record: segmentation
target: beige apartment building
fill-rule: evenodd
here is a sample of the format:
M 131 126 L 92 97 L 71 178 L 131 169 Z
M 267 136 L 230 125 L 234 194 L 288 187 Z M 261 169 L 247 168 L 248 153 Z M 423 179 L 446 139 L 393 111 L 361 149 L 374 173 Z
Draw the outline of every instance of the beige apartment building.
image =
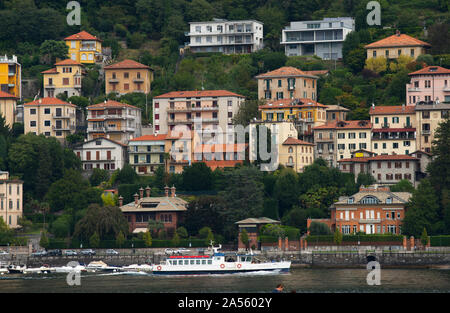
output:
M 88 126 L 87 130 L 88 140 L 104 137 L 125 144 L 127 144 L 129 140 L 141 136 L 141 109 L 131 105 L 111 100 L 104 101 L 104 102 L 89 106 L 87 109 L 88 110 L 87 119 Z
M 289 99 L 298 99 L 302 98 L 316 100 L 317 96 L 317 85 L 318 77 L 293 67 L 281 67 L 281 68 L 256 76 L 258 83 L 258 99 L 272 100 Z
M 283 143 L 280 148 L 279 155 L 279 160 L 280 164 L 286 167 L 291 168 L 296 172 L 303 172 L 305 166 L 313 165 L 314 157 L 314 144 L 297 139 L 293 137 L 288 137 Z
M 422 151 L 429 153 L 431 153 L 432 143 L 435 139 L 435 133 L 439 125 L 445 118 L 449 116 L 450 110 L 450 103 L 436 102 L 431 102 L 427 103 L 421 102 L 416 104 L 415 109 L 416 114 L 417 132 L 417 140 L 416 149 Z
M 17 102 L 17 98 L 15 96 L 5 92 L 1 91 L 0 92 L 0 115 L 4 117 L 7 126 L 12 127 L 15 121 L 15 111 Z
M 74 133 L 76 129 L 76 106 L 70 103 L 61 100 L 57 98 L 41 98 L 31 102 L 24 104 L 24 133 L 33 133 L 37 135 L 43 134 L 46 136 L 56 137 L 59 141 L 64 141 L 67 136 Z
M 23 215 L 23 181 L 9 178 L 9 172 L 0 171 L 0 216 L 7 225 L 11 228 L 15 228 L 19 227 L 19 220 Z
M 397 59 L 400 55 L 404 55 L 412 57 L 415 61 L 419 55 L 426 54 L 428 49 L 431 48 L 431 45 L 427 43 L 405 34 L 401 34 L 398 30 L 397 33 L 385 38 L 367 45 L 365 47 L 367 54 L 367 59 L 372 58 L 380 57 L 384 57 L 387 59 Z
M 341 121 L 329 122 L 324 125 L 320 126 L 314 128 L 314 136 L 317 150 L 316 157 L 322 157 L 335 167 L 338 159 L 350 158 L 352 152 L 362 149 L 366 150 L 370 149 L 371 143 L 371 131 L 372 125 L 370 121 L 362 120 L 355 120 L 351 121 Z
M 153 111 L 154 131 L 162 134 L 166 134 L 175 129 L 176 126 L 183 126 L 190 130 L 201 132 L 212 132 L 217 131 L 223 133 L 227 132 L 233 125 L 232 119 L 237 112 L 241 104 L 245 101 L 245 97 L 229 91 L 223 90 L 207 90 L 203 91 L 180 91 L 170 92 L 153 98 Z
M 368 149 L 378 155 L 396 154 L 401 155 L 406 155 L 416 150 L 416 115 L 414 106 L 372 106 L 369 112 L 371 120 L 373 126 L 372 131 L 372 146 Z
M 113 93 L 117 93 L 121 95 L 136 92 L 148 94 L 151 92 L 151 83 L 153 80 L 153 71 L 147 66 L 132 60 L 127 59 L 118 63 L 110 65 L 105 67 L 105 90 L 106 94 Z
M 61 61 L 55 64 L 55 68 L 42 72 L 43 76 L 44 92 L 44 97 L 55 97 L 59 94 L 63 94 L 67 97 L 77 96 L 81 96 L 82 81 L 82 77 L 84 73 L 83 65 L 77 62 L 70 59 Z
M 168 161 L 165 157 L 166 145 L 166 134 L 147 135 L 136 138 L 129 141 L 129 152 L 128 150 L 130 164 L 135 170 L 137 174 L 141 175 L 154 174 L 156 170 L 159 166 L 165 166 Z

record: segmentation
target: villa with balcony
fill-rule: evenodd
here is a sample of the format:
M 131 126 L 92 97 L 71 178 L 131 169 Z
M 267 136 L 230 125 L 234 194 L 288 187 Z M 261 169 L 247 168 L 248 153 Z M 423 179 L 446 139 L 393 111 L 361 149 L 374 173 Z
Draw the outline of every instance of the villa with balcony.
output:
M 411 80 L 409 84 L 406 85 L 406 97 L 407 105 L 413 106 L 420 102 L 424 103 L 431 102 L 443 102 L 450 103 L 450 70 L 439 66 L 428 66 L 416 71 L 408 74 Z
M 72 60 L 80 63 L 87 64 L 92 64 L 103 61 L 102 48 L 102 41 L 98 38 L 84 31 L 67 37 L 64 40 L 69 48 L 69 53 L 68 57 Z
M 390 192 L 389 187 L 377 185 L 373 185 L 368 187 L 360 187 L 359 192 L 348 197 L 342 197 L 330 207 L 331 218 L 327 219 L 308 219 L 307 224 L 308 230 L 312 222 L 318 222 L 326 224 L 333 233 L 337 229 L 344 234 L 354 234 L 361 232 L 368 234 L 402 234 L 402 225 L 405 214 L 405 206 L 412 194 L 406 192 Z
M 220 19 L 213 19 L 213 21 L 197 22 L 190 22 L 190 31 L 184 34 L 190 39 L 187 45 L 192 52 L 221 52 L 225 54 L 248 54 L 259 50 L 263 48 L 263 23 L 253 20 L 231 21 Z
M 349 33 L 355 30 L 355 22 L 353 18 L 349 17 L 339 17 L 337 18 L 324 18 L 323 20 L 307 21 L 301 21 L 291 22 L 289 26 L 285 27 L 282 31 L 281 45 L 285 46 L 285 54 L 288 56 L 302 56 L 315 55 L 326 60 L 336 60 L 342 58 L 342 48 L 344 40 Z
M 124 144 L 127 144 L 129 140 L 141 136 L 141 108 L 111 100 L 106 100 L 102 103 L 92 105 L 87 107 L 88 112 L 87 119 L 88 126 L 87 129 L 88 140 L 105 137 Z
M 150 67 L 129 59 L 105 67 L 105 90 L 106 94 L 112 93 L 116 93 L 120 95 L 136 92 L 148 94 L 151 92 L 151 83 L 153 80 L 153 72 Z
M 55 97 L 59 94 L 64 94 L 68 98 L 74 96 L 81 96 L 82 80 L 84 73 L 83 65 L 80 63 L 67 58 L 66 60 L 56 63 L 54 68 L 41 72 L 43 74 L 44 94 L 45 97 Z

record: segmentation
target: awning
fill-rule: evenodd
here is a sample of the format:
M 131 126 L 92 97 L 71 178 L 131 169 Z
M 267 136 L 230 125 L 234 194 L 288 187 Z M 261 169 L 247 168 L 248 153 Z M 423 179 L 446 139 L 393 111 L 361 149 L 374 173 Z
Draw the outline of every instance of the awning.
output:
M 135 230 L 134 228 L 133 234 L 142 233 L 144 233 L 148 231 L 148 229 L 146 228 L 136 228 Z

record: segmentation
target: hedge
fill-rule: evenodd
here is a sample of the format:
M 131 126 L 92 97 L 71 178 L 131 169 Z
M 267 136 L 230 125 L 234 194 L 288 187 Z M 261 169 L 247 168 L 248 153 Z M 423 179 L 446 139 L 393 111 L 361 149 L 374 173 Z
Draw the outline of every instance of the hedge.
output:
M 98 248 L 101 249 L 124 248 L 129 249 L 133 247 L 136 248 L 147 248 L 144 240 L 135 239 L 131 240 L 126 240 L 121 247 L 118 246 L 115 240 L 101 240 Z M 79 249 L 81 244 L 78 240 L 74 240 L 68 245 L 67 241 L 61 240 L 50 239 L 48 249 Z M 191 243 L 191 248 L 208 247 L 204 239 L 181 239 L 179 244 L 175 246 L 189 248 L 189 243 Z M 159 248 L 174 247 L 172 240 L 166 240 L 152 239 L 152 245 L 148 248 Z M 89 245 L 89 242 L 83 243 L 83 248 L 94 248 Z
M 430 236 L 430 245 L 433 246 L 450 246 L 450 235 L 443 235 L 439 236 Z
M 278 238 L 274 236 L 262 235 L 260 237 L 260 242 L 263 243 L 274 243 L 278 242 Z
M 403 235 L 399 235 L 387 234 L 379 235 L 343 235 L 343 242 L 359 242 L 357 241 L 364 242 L 403 242 Z M 310 235 L 305 239 L 309 242 L 327 242 L 334 243 L 334 235 Z

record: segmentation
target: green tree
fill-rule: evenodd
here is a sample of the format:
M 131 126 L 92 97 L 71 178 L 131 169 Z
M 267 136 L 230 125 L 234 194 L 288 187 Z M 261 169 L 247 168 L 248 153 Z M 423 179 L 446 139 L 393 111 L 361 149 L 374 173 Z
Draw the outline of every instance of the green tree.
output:
M 299 202 L 298 193 L 299 189 L 298 184 L 298 174 L 291 169 L 287 168 L 282 170 L 279 174 L 276 182 L 274 188 L 274 195 L 275 199 L 277 199 L 279 207 L 279 215 L 282 216 L 288 211 L 296 204 Z
M 149 231 L 146 231 L 143 236 L 143 240 L 144 240 L 146 248 L 147 247 L 151 247 L 152 245 L 152 237 Z
M 103 182 L 104 182 L 108 181 L 110 176 L 108 171 L 103 169 L 95 168 L 94 168 L 92 173 L 89 179 L 91 185 L 94 186 L 98 186 Z
M 393 192 L 408 192 L 413 193 L 415 189 L 411 182 L 410 181 L 406 179 L 403 179 L 394 185 L 390 186 L 390 191 Z
M 116 239 L 116 245 L 120 248 L 122 247 L 125 242 L 126 239 L 124 233 L 121 231 L 117 234 Z
M 182 226 L 177 228 L 176 233 L 178 234 L 180 238 L 186 238 L 188 237 L 188 233 L 186 229 L 186 228 Z
M 90 247 L 94 248 L 98 248 L 100 245 L 100 237 L 98 233 L 97 232 L 93 232 L 95 233 L 89 238 L 89 241 Z
M 343 240 L 343 236 L 341 232 L 340 232 L 338 228 L 336 228 L 334 235 L 334 243 L 338 245 L 342 245 L 341 244 Z
M 240 239 L 242 243 L 243 243 L 247 250 L 249 247 L 248 248 L 249 242 L 249 238 L 248 233 L 246 229 L 243 229 L 241 232 L 241 234 Z
M 329 227 L 325 224 L 320 222 L 313 222 L 315 221 L 311 222 L 309 229 L 310 235 L 331 235 L 331 231 Z
M 202 162 L 197 162 L 199 163 L 194 163 L 190 166 L 184 169 L 183 174 L 182 172 L 183 189 L 189 191 L 212 190 L 212 171 L 206 164 Z M 211 151 L 206 153 L 212 153 Z
M 41 237 L 40 240 L 39 245 L 44 248 L 47 249 L 49 245 L 49 240 L 47 236 L 46 231 L 44 231 L 41 233 Z
M 41 44 L 40 49 L 40 54 L 45 57 L 46 57 L 46 63 L 48 64 L 52 64 L 56 63 L 56 59 L 58 58 L 62 60 L 64 60 L 68 58 L 68 47 L 67 45 L 64 41 L 46 40 Z
M 428 237 L 427 233 L 426 228 L 424 228 L 421 236 L 421 242 L 423 246 L 426 246 L 428 243 L 429 238 Z
M 180 242 L 180 237 L 178 233 L 176 232 L 175 232 L 171 242 L 174 247 L 179 246 Z

